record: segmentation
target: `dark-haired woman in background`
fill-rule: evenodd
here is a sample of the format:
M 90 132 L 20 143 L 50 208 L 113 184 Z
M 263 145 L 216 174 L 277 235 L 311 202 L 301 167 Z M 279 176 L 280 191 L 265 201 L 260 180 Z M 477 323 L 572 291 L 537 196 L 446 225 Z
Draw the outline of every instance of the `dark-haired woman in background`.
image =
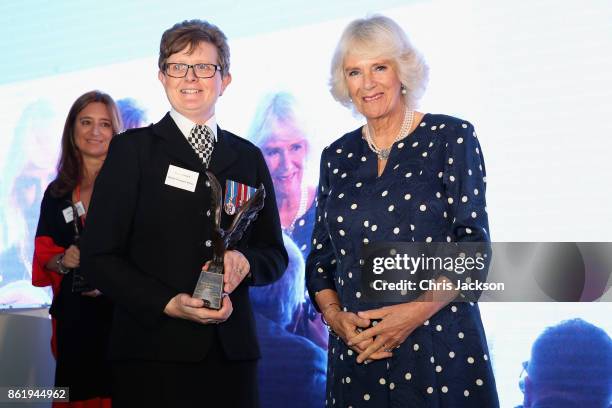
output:
M 75 242 L 75 224 L 72 219 L 73 207 L 80 209 L 76 225 L 80 233 L 84 227 L 88 207 L 97 175 L 105 159 L 111 138 L 122 130 L 121 120 L 115 103 L 109 95 L 98 91 L 91 91 L 80 96 L 73 104 L 66 120 L 62 137 L 62 148 L 56 178 L 48 186 L 43 197 L 35 242 L 32 282 L 35 286 L 52 286 L 54 297 L 50 312 L 53 318 L 52 352 L 56 358 L 55 386 L 69 388 L 71 402 L 57 406 L 84 407 L 110 407 L 110 390 L 111 376 L 110 367 L 106 360 L 106 351 L 112 316 L 112 307 L 108 299 L 95 289 L 79 292 L 73 291 L 73 270 L 79 267 L 80 252 Z

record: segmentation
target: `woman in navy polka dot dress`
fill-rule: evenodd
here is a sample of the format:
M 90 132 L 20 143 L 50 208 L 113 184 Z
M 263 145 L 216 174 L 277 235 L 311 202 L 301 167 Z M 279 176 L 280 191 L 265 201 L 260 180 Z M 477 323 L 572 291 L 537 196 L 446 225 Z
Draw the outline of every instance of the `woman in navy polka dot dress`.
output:
M 363 244 L 388 241 L 445 242 L 489 242 L 485 197 L 485 167 L 475 130 L 469 122 L 445 115 L 425 114 L 412 110 L 425 89 L 428 69 L 423 59 L 412 47 L 403 31 L 394 21 L 382 16 L 353 21 L 346 29 L 337 47 L 332 63 L 331 92 L 338 101 L 362 114 L 367 121 L 366 125 L 342 136 L 323 151 L 312 247 L 307 263 L 307 282 L 310 295 L 333 331 L 329 345 L 326 405 L 342 407 L 499 407 L 498 398 L 478 306 L 472 303 L 444 301 L 404 303 L 384 306 L 361 301 L 360 251 Z

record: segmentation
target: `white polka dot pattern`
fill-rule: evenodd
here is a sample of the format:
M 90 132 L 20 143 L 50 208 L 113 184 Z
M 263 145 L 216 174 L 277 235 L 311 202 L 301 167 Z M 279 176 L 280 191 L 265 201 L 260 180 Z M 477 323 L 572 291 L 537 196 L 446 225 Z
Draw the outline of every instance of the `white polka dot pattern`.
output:
M 485 199 L 485 173 L 481 150 L 472 126 L 466 122 L 444 115 L 427 115 L 413 133 L 393 146 L 384 172 L 378 177 L 376 156 L 370 151 L 359 130 L 345 135 L 323 151 L 311 252 L 306 263 L 307 285 L 311 295 L 325 289 L 336 290 L 343 308 L 349 311 L 363 310 L 366 293 L 361 287 L 361 261 L 359 254 L 362 246 L 384 241 L 444 242 L 488 241 L 488 224 Z M 340 340 L 332 338 L 330 345 L 335 350 L 330 361 L 327 406 L 363 406 L 386 407 L 393 396 L 421 394 L 426 401 L 448 401 L 445 406 L 494 406 L 495 390 L 489 386 L 490 364 L 486 348 L 482 348 L 478 320 L 478 309 L 457 303 L 444 308 L 412 333 L 389 361 L 374 361 L 357 366 L 355 353 Z

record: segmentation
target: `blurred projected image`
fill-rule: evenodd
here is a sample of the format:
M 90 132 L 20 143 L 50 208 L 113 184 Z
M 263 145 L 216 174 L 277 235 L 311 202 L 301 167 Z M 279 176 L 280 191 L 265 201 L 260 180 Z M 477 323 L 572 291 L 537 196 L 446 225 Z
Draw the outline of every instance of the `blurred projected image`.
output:
M 292 323 L 296 314 L 300 310 L 304 300 L 304 261 L 298 248 L 288 236 L 284 235 L 284 244 L 289 257 L 289 263 L 286 271 L 280 280 L 268 286 L 251 287 L 250 292 L 254 310 L 258 336 L 260 343 L 262 358 L 258 366 L 258 381 L 260 389 L 260 402 L 262 407 L 287 407 L 287 401 L 291 401 L 290 406 L 298 408 L 322 407 L 324 402 L 326 363 L 326 351 L 308 339 L 293 332 Z
M 124 130 L 146 126 L 147 122 L 147 117 L 145 109 L 133 98 L 123 98 L 116 101 L 117 106 L 119 110 Z
M 54 175 L 59 138 L 55 124 L 55 112 L 50 102 L 43 100 L 39 100 L 27 106 L 21 114 L 8 149 L 5 161 L 2 165 L 2 178 L 0 182 L 0 199 L 2 203 L 0 217 L 0 307 L 11 306 L 24 306 L 51 303 L 48 291 L 31 286 L 32 257 L 34 246 L 34 237 L 41 202 L 45 188 Z
M 307 185 L 304 176 L 306 166 L 313 165 L 318 167 L 318 163 L 310 163 L 310 143 L 307 132 L 307 125 L 301 117 L 298 105 L 294 96 L 286 92 L 269 94 L 260 103 L 249 132 L 249 139 L 261 149 L 269 169 L 273 181 L 282 229 L 286 235 L 286 239 L 296 244 L 304 258 L 310 250 L 310 243 L 315 213 L 315 187 Z M 296 309 L 288 329 L 309 339 L 321 347 L 326 348 L 328 334 L 326 329 L 315 312 L 309 298 L 302 296 L 302 300 Z M 303 289 L 303 282 L 295 281 L 296 285 L 301 284 Z M 301 275 L 304 281 L 304 274 L 302 270 Z M 302 261 L 301 268 L 305 268 Z
M 307 185 L 304 178 L 305 168 L 308 164 L 310 144 L 306 130 L 306 125 L 300 115 L 294 95 L 283 92 L 269 95 L 260 103 L 249 133 L 249 139 L 261 149 L 269 169 L 274 185 L 277 203 L 283 231 L 293 239 L 302 253 L 307 255 L 310 248 L 310 238 L 314 221 L 315 207 L 314 209 L 315 187 Z

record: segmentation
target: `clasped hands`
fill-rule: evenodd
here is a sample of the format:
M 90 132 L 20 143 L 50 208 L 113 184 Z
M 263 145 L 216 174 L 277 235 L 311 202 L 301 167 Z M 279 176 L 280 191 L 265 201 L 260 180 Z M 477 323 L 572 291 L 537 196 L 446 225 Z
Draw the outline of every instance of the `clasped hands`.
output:
M 357 363 L 372 360 L 378 360 L 388 358 L 393 355 L 392 350 L 402 344 L 409 335 L 429 317 L 427 306 L 417 302 L 393 305 L 356 313 L 343 311 L 338 307 L 324 310 L 323 316 L 331 328 L 350 348 L 358 353 Z
M 250 264 L 244 255 L 238 251 L 234 250 L 227 250 L 224 255 L 224 292 L 221 309 L 217 310 L 205 308 L 203 300 L 194 298 L 190 295 L 185 293 L 181 293 L 172 298 L 165 308 L 164 313 L 171 317 L 180 318 L 193 321 L 202 324 L 217 324 L 226 321 L 230 316 L 233 310 L 233 306 L 229 296 L 250 272 Z M 207 271 L 210 265 L 210 260 L 203 266 L 202 270 Z

